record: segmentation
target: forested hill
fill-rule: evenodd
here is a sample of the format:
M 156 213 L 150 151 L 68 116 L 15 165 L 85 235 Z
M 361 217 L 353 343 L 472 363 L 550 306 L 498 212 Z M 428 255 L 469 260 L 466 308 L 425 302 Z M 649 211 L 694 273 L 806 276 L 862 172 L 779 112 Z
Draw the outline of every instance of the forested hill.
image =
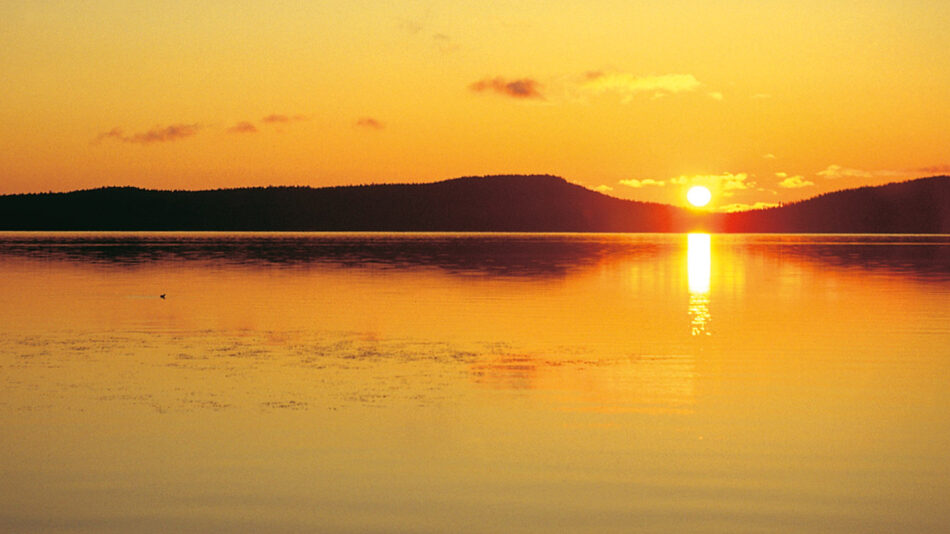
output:
M 294 187 L 245 188 L 202 191 L 155 191 L 128 187 L 0 197 L 0 229 L 63 230 L 216 230 L 493 231 L 530 231 L 624 232 L 675 231 L 689 215 L 686 210 L 666 205 L 627 201 L 603 195 L 551 175 L 463 177 L 434 183 L 351 186 L 322 188 Z
M 736 213 L 725 216 L 718 230 L 729 232 L 836 233 L 950 233 L 950 176 L 938 176 L 873 187 L 866 187 L 832 192 L 799 202 L 774 208 Z
M 667 205 L 616 199 L 549 175 L 519 175 L 458 178 L 435 183 L 372 185 L 320 188 L 298 187 L 243 188 L 202 191 L 158 191 L 127 187 L 114 187 L 63 193 L 45 193 L 0 196 L 0 230 L 220 230 L 299 231 L 486 231 L 559 232 L 676 232 L 698 230 L 737 232 L 854 233 L 950 233 L 950 177 L 943 176 L 835 192 L 776 208 L 724 215 L 699 213 Z

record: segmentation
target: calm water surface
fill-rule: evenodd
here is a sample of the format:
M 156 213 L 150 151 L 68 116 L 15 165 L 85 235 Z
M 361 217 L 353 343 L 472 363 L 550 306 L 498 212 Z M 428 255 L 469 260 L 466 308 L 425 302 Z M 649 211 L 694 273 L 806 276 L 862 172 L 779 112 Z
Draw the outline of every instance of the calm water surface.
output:
M 393 234 L 192 234 L 6 233 L 0 244 L 0 532 L 950 532 L 950 236 L 503 235 Z

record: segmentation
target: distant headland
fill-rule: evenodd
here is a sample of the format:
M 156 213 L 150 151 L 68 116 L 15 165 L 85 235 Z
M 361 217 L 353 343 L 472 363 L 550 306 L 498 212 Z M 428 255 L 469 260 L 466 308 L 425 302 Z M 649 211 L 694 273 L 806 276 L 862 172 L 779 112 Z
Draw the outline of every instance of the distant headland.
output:
M 703 212 L 668 205 L 617 199 L 551 175 L 516 175 L 459 178 L 426 184 L 388 184 L 316 188 L 304 187 L 273 187 L 186 191 L 149 190 L 130 187 L 111 187 L 62 193 L 0 195 L 0 230 L 201 231 L 422 231 L 551 232 L 680 232 L 689 231 L 779 233 L 950 233 L 950 176 L 940 176 L 834 192 L 778 207 L 727 214 Z

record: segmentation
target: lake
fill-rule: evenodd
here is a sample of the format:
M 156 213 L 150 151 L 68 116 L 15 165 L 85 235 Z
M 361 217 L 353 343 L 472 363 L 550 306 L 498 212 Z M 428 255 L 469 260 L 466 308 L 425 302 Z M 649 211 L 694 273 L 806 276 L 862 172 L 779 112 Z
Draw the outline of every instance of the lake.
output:
M 0 233 L 0 532 L 950 532 L 950 236 L 785 235 Z

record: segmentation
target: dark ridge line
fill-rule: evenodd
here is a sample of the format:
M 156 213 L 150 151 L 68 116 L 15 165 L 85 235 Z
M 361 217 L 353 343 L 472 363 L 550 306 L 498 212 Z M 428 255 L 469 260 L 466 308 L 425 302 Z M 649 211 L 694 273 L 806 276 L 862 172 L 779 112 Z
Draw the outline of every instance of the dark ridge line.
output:
M 496 175 L 463 177 L 422 184 L 402 183 L 345 185 L 316 188 L 308 186 L 275 186 L 195 190 L 152 190 L 131 186 L 113 186 L 57 193 L 24 193 L 0 196 L 0 230 L 42 230 L 351 231 L 650 232 L 681 232 L 686 231 L 786 233 L 950 233 L 950 177 L 938 176 L 841 190 L 774 207 L 726 214 L 697 211 L 664 204 L 618 199 L 550 175 Z

